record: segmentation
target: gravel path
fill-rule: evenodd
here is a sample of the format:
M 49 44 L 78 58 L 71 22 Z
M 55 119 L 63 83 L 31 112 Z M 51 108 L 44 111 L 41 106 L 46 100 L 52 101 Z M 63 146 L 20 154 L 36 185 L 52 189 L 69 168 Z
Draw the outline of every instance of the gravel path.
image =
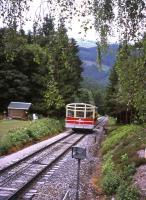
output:
M 71 152 L 70 152 L 60 161 L 58 165 L 53 167 L 50 171 L 46 172 L 44 176 L 42 176 L 42 180 L 39 180 L 39 182 L 33 185 L 28 192 L 32 192 L 32 194 L 34 190 L 34 194 L 31 198 L 29 195 L 22 199 L 43 200 L 62 200 L 66 192 L 69 191 L 69 197 L 65 200 L 75 200 L 76 189 L 77 177 L 77 160 L 72 158 L 71 156 Z M 104 200 L 105 198 L 99 195 L 95 190 L 92 184 L 92 179 L 95 174 L 95 173 L 100 162 L 100 159 L 98 155 L 99 144 L 101 139 L 103 136 L 103 131 L 100 129 L 96 131 L 95 130 L 94 134 L 86 135 L 86 136 L 77 146 L 85 147 L 87 150 L 87 157 L 85 160 L 81 161 L 80 180 L 80 190 L 79 197 L 80 195 L 80 200 Z

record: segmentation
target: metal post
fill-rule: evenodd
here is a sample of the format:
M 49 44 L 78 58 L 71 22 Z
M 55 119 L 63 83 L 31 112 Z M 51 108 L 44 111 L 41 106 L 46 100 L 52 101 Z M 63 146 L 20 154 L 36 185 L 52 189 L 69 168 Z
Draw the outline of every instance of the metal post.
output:
M 80 179 L 79 180 L 80 176 L 79 178 L 80 174 L 80 163 L 81 159 L 78 159 L 78 164 L 77 177 L 77 185 L 76 196 L 76 200 L 79 200 L 79 191 L 80 181 L 79 183 Z
M 96 133 L 95 135 L 95 144 L 97 142 Z
M 78 161 L 77 177 L 77 181 L 76 196 L 76 200 L 79 200 L 79 187 L 80 185 L 79 180 L 80 176 L 79 178 L 80 172 L 80 164 L 81 160 L 86 158 L 86 148 L 78 147 L 73 146 L 72 149 L 72 158 L 76 158 Z

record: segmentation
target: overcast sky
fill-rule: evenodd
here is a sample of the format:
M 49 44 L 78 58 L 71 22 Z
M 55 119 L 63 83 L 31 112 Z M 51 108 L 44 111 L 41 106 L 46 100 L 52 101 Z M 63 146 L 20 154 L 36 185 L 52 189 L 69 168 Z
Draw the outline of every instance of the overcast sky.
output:
M 71 23 L 65 25 L 68 30 L 68 36 L 71 37 L 75 38 L 77 40 L 83 39 L 82 40 L 96 41 L 98 40 L 98 36 L 93 26 L 94 22 L 94 20 L 93 16 L 89 15 L 87 17 L 87 15 L 83 18 L 84 17 L 80 17 L 80 22 L 79 22 L 77 17 L 74 16 Z M 46 3 L 41 4 L 41 1 L 45 1 L 43 0 L 33 0 L 30 5 L 30 9 L 26 16 L 31 16 L 31 21 L 28 21 L 25 26 L 25 30 L 29 30 L 32 29 L 33 20 L 35 19 L 36 20 L 38 15 L 40 16 L 38 17 L 43 19 L 43 17 L 47 14 L 49 14 L 49 9 L 47 5 L 44 4 Z M 81 26 L 83 22 L 83 20 L 87 20 L 87 18 L 90 22 L 89 26 L 93 25 L 92 26 L 92 29 L 88 29 L 85 34 L 85 32 Z M 115 31 L 114 36 L 113 36 L 109 38 L 109 41 L 110 43 L 114 43 L 119 40 Z M 80 4 L 85 0 L 75 0 L 76 1 L 76 5 L 79 9 Z M 55 8 L 57 15 L 59 12 L 59 8 Z M 71 29 L 71 30 L 67 28 L 70 27 Z
M 71 38 L 73 38 L 78 41 L 82 40 L 82 42 L 85 41 L 91 41 L 91 46 L 94 46 L 95 44 L 98 40 L 98 36 L 95 30 L 93 25 L 94 23 L 94 17 L 91 15 L 86 15 L 85 17 L 81 17 L 77 18 L 76 16 L 73 17 L 71 22 L 65 24 L 68 31 L 68 36 Z M 45 3 L 44 4 L 45 0 L 32 0 L 32 2 L 31 1 L 30 6 L 29 10 L 26 15 L 28 20 L 26 22 L 24 18 L 25 23 L 24 27 L 23 27 L 26 32 L 29 30 L 32 30 L 33 24 L 34 21 L 43 20 L 47 13 L 49 16 L 49 8 Z M 87 30 L 86 33 L 83 29 L 82 25 L 84 20 L 88 20 L 90 22 L 88 25 L 88 27 L 92 26 L 92 28 Z M 114 43 L 118 40 L 116 35 L 113 37 L 112 37 L 109 39 L 110 43 Z M 80 4 L 85 0 L 74 0 L 76 3 L 77 8 L 81 9 L 80 8 Z M 59 19 L 59 15 L 58 15 L 60 7 L 58 5 L 58 9 L 56 6 L 55 9 L 56 15 L 57 17 L 57 14 Z M 78 21 L 80 18 L 80 22 Z M 2 23 L 1 21 L 0 24 Z M 52 7 L 51 5 L 50 7 Z
M 66 23 L 66 27 L 68 30 L 68 36 L 76 39 L 80 39 L 87 40 L 96 41 L 97 37 L 97 34 L 93 26 L 92 29 L 87 30 L 86 34 L 85 31 L 81 27 L 83 19 L 80 18 L 80 22 L 79 22 L 77 17 L 74 17 L 69 25 L 67 24 Z M 27 21 L 24 27 L 26 31 L 31 30 L 32 28 L 33 20 L 36 20 L 38 15 L 39 15 L 43 18 L 46 14 L 50 14 L 49 13 L 46 5 L 40 7 L 41 3 L 41 0 L 36 0 L 30 3 L 30 9 L 28 13 L 27 12 L 27 17 L 32 20 Z M 89 19 L 90 17 L 91 24 L 89 25 L 93 24 L 93 18 L 92 16 L 88 16 Z M 70 27 L 71 29 L 67 28 Z M 80 2 L 80 0 L 77 1 Z

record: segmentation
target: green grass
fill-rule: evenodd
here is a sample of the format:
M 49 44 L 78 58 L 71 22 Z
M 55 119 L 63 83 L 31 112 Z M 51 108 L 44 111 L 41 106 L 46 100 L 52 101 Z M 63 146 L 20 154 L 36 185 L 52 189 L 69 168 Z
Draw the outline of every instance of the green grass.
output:
M 36 142 L 41 140 L 44 138 L 52 136 L 52 135 L 60 133 L 64 128 L 64 121 L 51 118 L 45 118 L 43 119 L 37 120 L 34 122 L 27 122 L 26 125 L 20 122 L 21 123 L 18 123 L 15 121 L 14 120 L 15 126 L 11 124 L 8 125 L 10 126 L 6 126 L 7 122 L 4 127 L 5 135 L 4 132 L 1 136 L 0 145 L 0 155 L 4 155 L 5 154 L 13 152 L 11 151 L 16 151 L 22 148 L 26 145 L 36 143 Z M 11 127 L 10 129 L 7 127 Z
M 15 120 L 0 120 L 0 139 L 1 141 L 3 137 L 11 130 L 17 128 L 27 127 L 30 123 L 30 121 Z
M 104 154 L 109 151 L 113 150 L 118 145 L 122 142 L 124 142 L 124 140 L 128 137 L 132 137 L 130 138 L 134 137 L 132 135 L 139 132 L 141 129 L 142 128 L 136 125 L 127 125 L 123 126 L 117 127 L 117 129 L 113 130 L 106 140 L 103 144 L 102 149 L 103 154 Z
M 123 164 L 123 161 L 121 161 L 122 156 L 126 153 L 128 157 L 128 164 L 135 163 L 133 164 L 137 167 L 142 164 L 146 163 L 146 159 L 140 158 L 137 156 L 137 152 L 140 150 L 144 150 L 146 147 L 146 131 L 144 127 L 142 126 L 134 126 L 130 125 L 133 127 L 129 127 L 129 132 L 126 133 L 128 134 L 123 137 L 118 145 L 116 145 L 112 151 L 113 156 L 113 160 L 118 164 L 120 169 Z

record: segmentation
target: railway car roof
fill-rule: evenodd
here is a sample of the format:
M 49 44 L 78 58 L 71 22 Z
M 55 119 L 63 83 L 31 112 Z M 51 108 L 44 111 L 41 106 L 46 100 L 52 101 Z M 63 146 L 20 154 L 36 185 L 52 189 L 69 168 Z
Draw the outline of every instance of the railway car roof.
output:
M 88 107 L 92 108 L 90 107 L 94 108 L 98 108 L 94 105 L 83 103 L 71 103 L 66 105 L 67 108 L 71 107 L 75 108 L 73 107 L 78 107 L 76 108 L 81 107 L 81 108 L 84 107 Z

